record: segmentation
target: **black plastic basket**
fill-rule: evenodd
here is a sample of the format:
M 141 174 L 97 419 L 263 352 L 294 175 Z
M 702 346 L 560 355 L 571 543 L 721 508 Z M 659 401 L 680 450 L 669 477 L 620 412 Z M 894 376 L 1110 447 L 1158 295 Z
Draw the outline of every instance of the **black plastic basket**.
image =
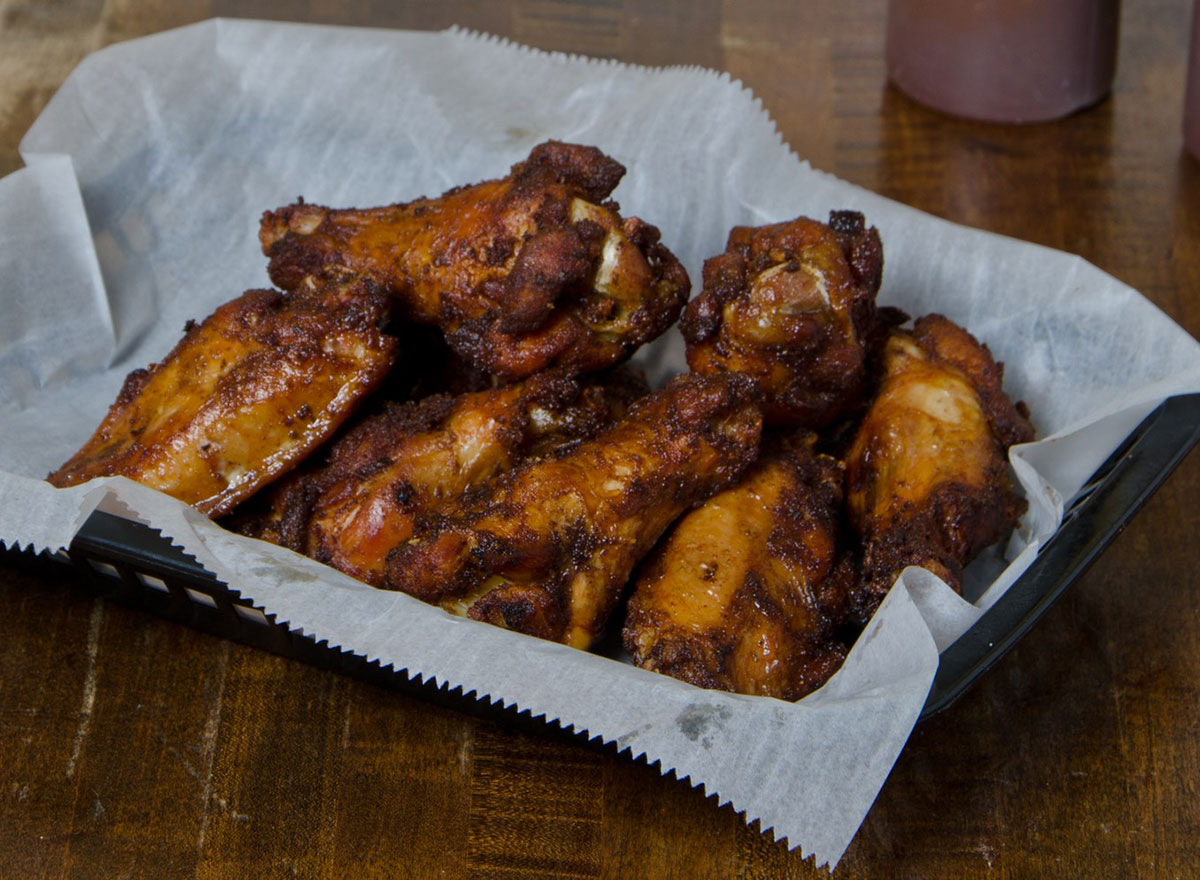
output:
M 1146 418 L 1096 472 L 1073 501 L 1057 531 L 1040 550 L 1034 562 L 995 604 L 959 639 L 942 652 L 937 673 L 921 717 L 927 717 L 946 708 L 1013 647 L 1061 595 L 1081 575 L 1200 440 L 1200 394 L 1171 397 Z M 138 523 L 97 511 L 86 521 L 67 553 L 52 557 L 86 572 L 86 584 L 96 594 L 214 634 L 389 687 L 398 688 L 470 711 L 476 701 L 410 679 L 404 670 L 395 670 L 289 630 L 250 605 L 235 589 L 223 583 L 153 529 Z

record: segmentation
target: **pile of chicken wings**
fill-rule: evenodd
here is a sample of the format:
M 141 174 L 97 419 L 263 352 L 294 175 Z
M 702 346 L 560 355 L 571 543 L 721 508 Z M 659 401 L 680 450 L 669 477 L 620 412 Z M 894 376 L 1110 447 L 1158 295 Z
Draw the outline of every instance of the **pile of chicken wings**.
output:
M 610 196 L 626 169 L 595 148 L 547 141 L 503 177 L 387 208 L 337 209 L 300 202 L 263 214 L 260 239 L 275 290 L 250 290 L 194 324 L 163 361 L 131 373 L 95 435 L 48 480 L 63 487 L 120 474 L 169 493 L 243 534 L 306 554 L 381 589 L 400 590 L 460 615 L 585 649 L 617 626 L 634 663 L 696 685 L 793 700 L 814 691 L 838 669 L 855 637 L 905 566 L 924 566 L 960 591 L 964 565 L 1014 527 L 1026 507 L 1008 475 L 1007 448 L 1034 438 L 1027 410 L 1003 393 L 1001 365 L 966 331 L 939 314 L 916 318 L 875 304 L 884 262 L 879 234 L 855 211 L 731 230 L 725 251 L 705 261 L 702 291 L 689 302 L 690 278 L 650 223 L 622 216 Z M 655 390 L 623 363 L 641 346 L 679 322 L 691 370 Z

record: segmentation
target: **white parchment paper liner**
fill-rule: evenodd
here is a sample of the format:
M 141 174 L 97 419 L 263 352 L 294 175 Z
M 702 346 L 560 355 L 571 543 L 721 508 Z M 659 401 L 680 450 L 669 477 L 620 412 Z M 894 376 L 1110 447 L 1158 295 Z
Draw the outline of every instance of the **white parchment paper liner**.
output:
M 39 550 L 63 548 L 95 507 L 153 524 L 224 581 L 289 627 L 419 676 L 524 710 L 620 746 L 713 793 L 820 863 L 837 864 L 919 716 L 942 649 L 968 628 L 1017 576 L 1057 526 L 1064 504 L 1143 416 L 1169 395 L 1200 390 L 1200 346 L 1141 295 L 1077 257 L 946 223 L 816 171 L 790 153 L 756 99 L 726 76 L 696 68 L 647 69 L 539 52 L 456 30 L 433 34 L 217 20 L 104 49 L 81 63 L 21 143 L 27 167 L 0 181 L 0 275 L 5 303 L 0 335 L 0 542 Z M 655 222 L 698 284 L 703 258 L 722 250 L 728 228 L 850 208 L 862 210 L 883 236 L 887 264 L 880 301 L 919 314 L 937 310 L 969 328 L 1007 364 L 1006 388 L 1031 405 L 1041 440 L 1012 453 L 1031 510 L 1005 553 L 992 553 L 969 571 L 966 602 L 924 571 L 907 571 L 831 683 L 799 704 L 704 691 L 610 660 L 454 617 L 402 595 L 377 591 L 302 557 L 225 532 L 181 504 L 121 478 L 55 491 L 39 479 L 78 449 L 100 420 L 128 371 L 161 358 L 178 339 L 183 323 L 268 280 L 256 239 L 258 215 L 297 197 L 333 205 L 387 204 L 501 174 L 547 137 L 596 144 L 630 168 L 616 195 L 624 211 Z M 641 357 L 655 379 L 683 367 L 674 332 Z

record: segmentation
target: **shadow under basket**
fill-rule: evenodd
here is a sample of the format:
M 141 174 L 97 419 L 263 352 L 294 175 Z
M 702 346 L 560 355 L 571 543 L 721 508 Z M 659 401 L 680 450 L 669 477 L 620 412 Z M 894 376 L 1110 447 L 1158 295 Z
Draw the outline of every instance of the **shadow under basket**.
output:
M 1200 394 L 1171 397 L 1149 415 L 1096 472 L 1073 500 L 1055 534 L 1043 546 L 1034 562 L 977 623 L 941 654 L 939 668 L 920 718 L 924 719 L 948 707 L 1022 638 L 1124 527 L 1200 439 Z M 239 596 L 235 585 L 226 585 L 150 527 L 97 511 L 85 523 L 67 551 L 42 558 L 68 564 L 85 574 L 81 582 L 95 594 L 213 634 L 377 684 L 405 691 L 456 709 L 546 729 L 545 723 L 514 710 L 503 710 L 471 696 L 410 678 L 405 670 L 397 670 L 289 630 Z M 7 551 L 9 557 L 30 555 Z

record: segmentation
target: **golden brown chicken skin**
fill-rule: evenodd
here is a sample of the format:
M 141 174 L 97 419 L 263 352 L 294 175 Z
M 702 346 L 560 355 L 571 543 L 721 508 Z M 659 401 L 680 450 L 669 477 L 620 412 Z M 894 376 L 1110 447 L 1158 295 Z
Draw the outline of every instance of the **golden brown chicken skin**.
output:
M 621 219 L 613 202 L 601 204 L 623 176 L 625 168 L 595 148 L 549 141 L 535 148 L 507 177 L 449 191 L 441 197 L 378 208 L 337 210 L 301 202 L 263 215 L 260 237 L 272 280 L 283 289 L 298 289 L 317 278 L 365 275 L 386 288 L 397 300 L 399 312 L 410 320 L 440 326 L 452 348 L 476 366 L 508 381 L 554 365 L 582 372 L 602 369 L 625 359 L 641 344 L 661 334 L 675 321 L 688 297 L 691 285 L 681 264 L 660 242 L 658 230 L 637 218 Z
M 682 512 L 728 485 L 750 464 L 757 452 L 761 419 L 750 381 L 742 377 L 703 377 L 687 374 L 635 403 L 626 417 L 609 430 L 563 455 L 525 464 L 497 484 L 482 502 L 456 515 L 419 525 L 416 539 L 395 549 L 388 561 L 388 585 L 456 613 L 586 649 L 600 634 L 635 565 Z
M 644 380 L 623 372 L 581 387 L 577 380 L 558 372 L 541 373 L 517 385 L 456 396 L 439 395 L 408 403 L 387 403 L 381 410 L 364 418 L 330 446 L 327 463 L 305 469 L 269 489 L 250 511 L 236 514 L 229 525 L 236 530 L 306 554 L 375 586 L 384 584 L 387 553 L 412 537 L 414 518 L 445 511 L 526 457 L 550 454 L 592 436 L 618 419 L 635 398 L 645 392 Z
M 819 687 L 839 668 L 847 652 L 835 634 L 845 616 L 855 573 L 849 557 L 839 550 L 838 529 L 842 496 L 842 467 L 833 457 L 813 454 L 814 435 L 804 434 L 764 442 L 764 453 L 736 485 L 717 494 L 680 520 L 642 569 L 629 602 L 622 639 L 635 664 L 704 687 L 789 700 L 799 699 Z
M 47 479 L 56 486 L 71 486 L 99 476 L 125 476 L 172 495 L 213 517 L 222 515 L 270 481 L 289 470 L 334 433 L 364 397 L 381 382 L 396 357 L 397 341 L 380 330 L 388 315 L 388 298 L 371 282 L 357 281 L 342 285 L 328 285 L 290 296 L 269 290 L 252 290 L 224 305 L 200 324 L 189 324 L 184 337 L 163 362 L 130 373 L 113 406 L 87 444 Z
M 1015 406 L 1002 389 L 1002 366 L 967 332 L 939 314 L 918 318 L 911 332 L 894 329 L 885 345 L 880 386 L 845 455 L 847 511 L 864 544 L 860 616 L 869 617 L 905 566 L 924 566 L 960 592 L 963 568 L 979 551 L 999 540 L 1017 521 L 1027 504 L 1013 489 L 1005 453 L 1012 444 L 1031 441 L 1035 433 L 1022 404 Z
M 764 396 L 764 415 L 769 425 L 825 428 L 859 399 L 865 386 L 870 343 L 875 323 L 875 300 L 882 272 L 882 246 L 875 228 L 867 228 L 861 213 L 831 212 L 829 225 L 804 217 L 763 227 L 734 227 L 724 253 L 705 261 L 703 290 L 687 307 L 680 325 L 687 345 L 687 359 L 692 370 L 701 373 L 739 372 L 756 378 Z

